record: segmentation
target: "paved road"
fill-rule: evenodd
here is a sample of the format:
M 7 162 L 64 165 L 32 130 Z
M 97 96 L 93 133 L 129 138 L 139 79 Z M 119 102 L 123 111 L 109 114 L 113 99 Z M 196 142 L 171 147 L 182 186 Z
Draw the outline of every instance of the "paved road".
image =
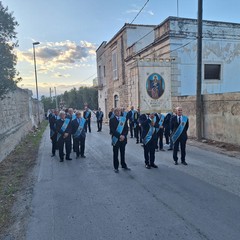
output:
M 129 139 L 126 151 L 126 160 L 128 165 L 132 170 L 127 172 L 122 170 L 117 174 L 113 172 L 112 161 L 112 150 L 107 126 L 103 126 L 105 131 L 98 133 L 93 126 L 93 132 L 87 135 L 86 146 L 86 159 L 75 159 L 72 153 L 73 160 L 60 163 L 58 157 L 50 158 L 51 146 L 49 139 L 49 129 L 45 132 L 39 152 L 39 165 L 37 169 L 37 181 L 35 186 L 32 207 L 32 213 L 27 230 L 27 240 L 123 240 L 151 240 L 155 239 L 166 240 L 197 240 L 201 239 L 214 240 L 240 240 L 240 160 L 204 150 L 187 145 L 187 158 L 188 166 L 178 165 L 173 165 L 172 152 L 156 152 L 156 162 L 160 168 L 148 170 L 144 168 L 143 151 L 140 145 L 136 144 L 134 139 Z

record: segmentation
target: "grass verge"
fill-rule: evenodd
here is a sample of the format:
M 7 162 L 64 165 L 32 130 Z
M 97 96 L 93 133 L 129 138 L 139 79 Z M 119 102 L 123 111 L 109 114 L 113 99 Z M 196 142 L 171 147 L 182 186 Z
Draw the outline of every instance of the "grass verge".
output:
M 38 130 L 34 132 L 30 132 L 20 143 L 11 154 L 6 157 L 0 164 L 0 237 L 12 223 L 15 219 L 12 219 L 11 212 L 13 205 L 16 199 L 16 194 L 24 188 L 24 182 L 27 177 L 28 173 L 32 170 L 36 163 L 38 152 L 39 147 L 43 133 L 48 123 L 47 121 L 43 121 L 40 126 Z

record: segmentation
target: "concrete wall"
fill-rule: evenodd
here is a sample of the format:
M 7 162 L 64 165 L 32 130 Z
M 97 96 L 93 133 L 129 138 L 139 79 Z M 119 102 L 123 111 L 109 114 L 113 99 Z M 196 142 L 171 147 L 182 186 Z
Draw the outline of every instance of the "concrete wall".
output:
M 0 115 L 0 161 L 2 161 L 19 143 L 23 137 L 27 135 L 27 134 L 32 128 L 37 126 L 38 119 L 37 108 L 37 100 L 33 100 L 31 91 L 25 90 L 19 88 L 13 92 L 8 94 L 6 98 L 0 101 L 0 110 L 1 108 Z M 44 117 L 43 105 L 40 102 L 39 106 L 40 112 L 40 118 L 41 122 Z
M 203 95 L 203 107 L 204 111 L 203 118 L 203 137 L 207 139 L 240 145 L 240 140 L 239 136 L 240 130 L 240 92 L 235 93 L 229 93 L 219 94 Z M 182 106 L 183 110 L 183 114 L 188 116 L 190 124 L 189 133 L 190 136 L 195 137 L 196 135 L 196 120 L 195 116 L 196 110 L 195 104 L 196 100 L 194 96 L 182 96 L 172 98 L 172 102 L 174 107 L 178 106 Z

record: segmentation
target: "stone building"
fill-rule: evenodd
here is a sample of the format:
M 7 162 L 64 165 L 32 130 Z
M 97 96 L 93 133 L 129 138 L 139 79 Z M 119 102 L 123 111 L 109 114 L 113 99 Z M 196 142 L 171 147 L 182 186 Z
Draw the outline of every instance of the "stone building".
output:
M 197 58 L 197 20 L 184 18 L 170 17 L 157 26 L 147 25 L 125 24 L 121 30 L 108 42 L 104 41 L 97 50 L 97 57 L 99 98 L 99 105 L 104 111 L 106 117 L 108 112 L 112 107 L 121 106 L 128 108 L 132 105 L 136 107 L 139 106 L 142 112 L 157 111 L 168 112 L 173 108 L 172 99 L 176 97 L 188 95 L 193 96 L 196 94 Z M 240 45 L 240 24 L 232 23 L 209 21 L 203 21 L 203 46 L 202 93 L 207 94 L 236 92 L 240 91 L 239 77 Z
M 127 50 L 134 44 L 135 48 L 139 51 L 149 45 L 154 39 L 154 25 L 147 25 L 125 24 L 119 31 L 108 43 L 105 41 L 101 44 L 97 50 L 97 56 L 98 90 L 98 98 L 99 106 L 103 111 L 106 118 L 109 111 L 114 107 L 123 107 L 128 108 L 129 104 L 132 100 L 132 99 L 136 99 L 137 95 L 130 95 L 132 94 L 129 90 L 132 84 L 128 78 L 128 70 L 125 61 L 127 57 Z M 138 40 L 142 38 L 142 40 Z

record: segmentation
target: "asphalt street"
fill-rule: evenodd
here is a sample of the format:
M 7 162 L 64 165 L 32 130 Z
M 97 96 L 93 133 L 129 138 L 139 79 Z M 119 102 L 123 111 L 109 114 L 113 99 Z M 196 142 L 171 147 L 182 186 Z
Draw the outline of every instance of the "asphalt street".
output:
M 160 167 L 156 169 L 146 169 L 144 165 L 143 148 L 129 137 L 126 149 L 126 161 L 131 171 L 120 170 L 118 174 L 113 171 L 112 160 L 112 149 L 108 126 L 104 126 L 103 132 L 96 132 L 96 123 L 92 122 L 92 133 L 87 133 L 85 158 L 75 159 L 75 153 L 71 153 L 72 161 L 59 162 L 58 156 L 51 158 L 51 143 L 49 137 L 49 128 L 45 132 L 39 151 L 39 163 L 36 170 L 36 181 L 31 209 L 32 213 L 27 229 L 27 240 L 156 240 L 198 240 L 202 239 L 211 240 L 240 240 L 240 160 L 193 146 L 187 145 L 187 158 L 188 166 L 173 165 L 172 151 L 156 152 L 156 164 Z

